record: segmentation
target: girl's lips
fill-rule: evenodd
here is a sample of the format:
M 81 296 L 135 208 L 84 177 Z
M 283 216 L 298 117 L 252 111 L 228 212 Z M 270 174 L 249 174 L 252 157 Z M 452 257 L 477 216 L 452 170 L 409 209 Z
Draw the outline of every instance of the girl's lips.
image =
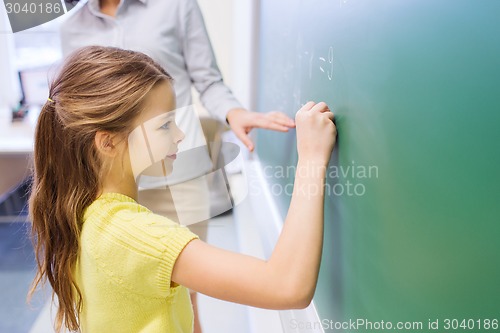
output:
M 167 155 L 167 158 L 174 159 L 176 159 L 177 154 L 176 156 L 176 154 L 171 154 L 173 155 Z

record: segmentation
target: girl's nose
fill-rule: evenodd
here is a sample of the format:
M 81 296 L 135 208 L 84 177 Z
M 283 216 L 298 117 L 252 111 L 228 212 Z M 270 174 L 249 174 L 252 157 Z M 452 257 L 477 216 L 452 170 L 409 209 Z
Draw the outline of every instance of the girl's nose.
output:
M 178 127 L 176 125 L 177 134 L 176 132 L 175 140 L 177 144 L 181 142 L 185 137 L 185 135 L 183 131 Z

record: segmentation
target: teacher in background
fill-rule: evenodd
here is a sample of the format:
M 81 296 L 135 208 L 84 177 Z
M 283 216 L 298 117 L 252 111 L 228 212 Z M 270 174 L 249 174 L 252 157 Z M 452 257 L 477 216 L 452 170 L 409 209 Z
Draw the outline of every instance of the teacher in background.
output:
M 75 12 L 70 13 L 68 19 L 61 25 L 61 36 L 62 48 L 64 56 L 81 47 L 91 45 L 112 46 L 146 53 L 166 69 L 173 77 L 178 109 L 192 104 L 191 88 L 192 84 L 199 93 L 202 104 L 212 116 L 229 125 L 235 134 L 250 151 L 254 151 L 254 144 L 248 134 L 254 128 L 261 128 L 285 132 L 294 125 L 294 121 L 281 112 L 258 113 L 245 110 L 224 83 L 216 61 L 199 6 L 195 0 L 90 0 Z M 202 183 L 191 182 L 174 186 L 184 186 L 183 191 L 190 194 L 183 197 L 186 202 L 175 202 L 175 208 L 169 200 L 153 190 L 140 191 L 139 199 L 142 204 L 159 214 L 169 217 L 180 207 L 194 207 L 198 206 L 198 210 L 209 210 L 209 204 L 200 204 L 208 201 L 209 193 L 208 185 Z M 178 125 L 185 133 L 200 133 L 184 140 L 185 150 L 199 145 L 202 134 L 192 128 L 200 125 L 192 112 L 184 112 L 175 117 Z M 207 167 L 211 167 L 209 157 L 204 161 L 195 161 L 200 167 L 191 175 L 194 180 L 208 171 Z M 202 238 L 206 238 L 206 225 L 198 223 L 190 228 Z M 192 300 L 195 313 L 195 333 L 201 332 L 197 314 L 196 296 L 192 293 Z M 174 178 L 169 185 L 176 184 Z

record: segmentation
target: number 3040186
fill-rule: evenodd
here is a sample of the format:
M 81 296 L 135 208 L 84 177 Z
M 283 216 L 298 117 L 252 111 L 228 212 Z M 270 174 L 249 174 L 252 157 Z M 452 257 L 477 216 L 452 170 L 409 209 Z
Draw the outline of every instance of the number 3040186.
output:
M 58 14 L 62 12 L 62 8 L 60 3 L 25 3 L 23 4 L 6 2 L 5 5 L 7 14 L 23 14 L 21 13 L 30 14 L 51 14 L 53 13 Z
M 445 319 L 443 328 L 447 330 L 450 329 L 455 330 L 459 329 L 468 330 L 480 329 L 487 330 L 497 330 L 499 326 L 498 319 L 465 319 L 461 320 L 455 319 Z

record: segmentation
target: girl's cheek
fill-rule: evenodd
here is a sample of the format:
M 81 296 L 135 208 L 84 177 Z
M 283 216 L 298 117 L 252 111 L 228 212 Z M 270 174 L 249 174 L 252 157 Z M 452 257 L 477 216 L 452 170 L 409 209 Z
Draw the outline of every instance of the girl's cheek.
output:
M 166 154 L 170 152 L 170 148 L 172 144 L 172 137 L 170 133 L 164 133 L 159 139 L 159 145 L 162 152 L 162 153 Z

